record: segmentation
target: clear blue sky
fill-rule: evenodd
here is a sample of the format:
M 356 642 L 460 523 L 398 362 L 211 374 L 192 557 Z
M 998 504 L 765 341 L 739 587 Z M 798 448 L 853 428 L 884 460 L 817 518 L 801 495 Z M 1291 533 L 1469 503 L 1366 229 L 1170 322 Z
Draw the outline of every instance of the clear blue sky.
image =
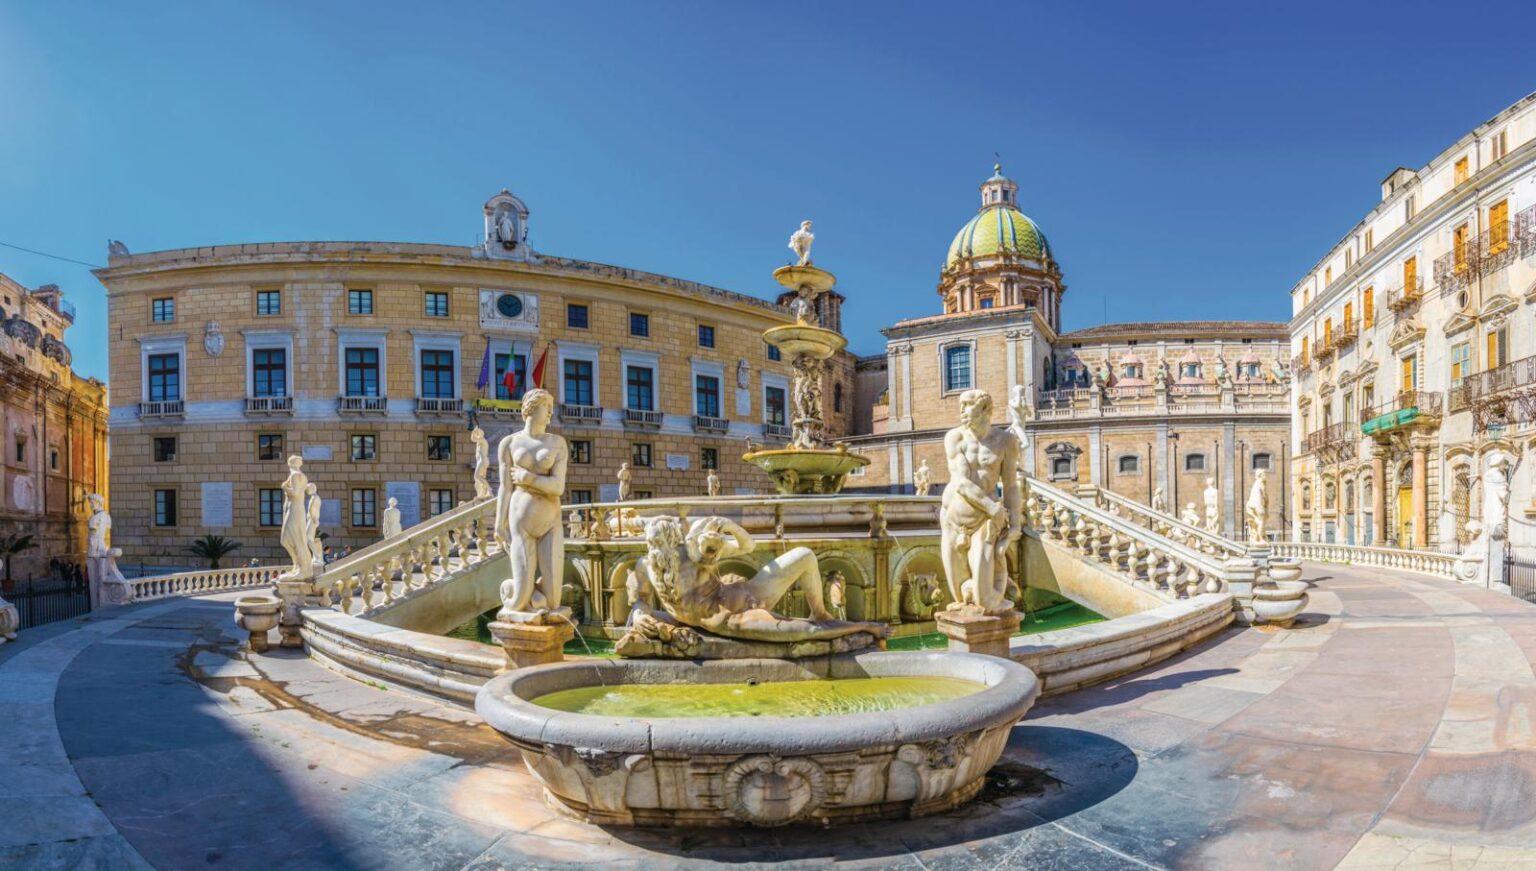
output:
M 1027 212 L 1044 227 L 1066 271 L 1068 328 L 1115 320 L 1288 317 L 1289 286 L 1378 199 L 1376 182 L 1398 164 L 1418 167 L 1465 132 L 1536 87 L 1536 56 L 1517 35 L 1533 33 L 1536 10 L 1510 3 L 1472 27 L 1478 13 L 1438 4 L 1079 3 L 479 3 L 2 3 L 0 15 L 0 240 L 100 264 L 110 237 L 137 251 L 248 241 L 356 239 L 473 243 L 482 201 L 505 185 L 529 202 L 534 249 L 654 271 L 766 296 L 798 220 L 816 221 L 818 263 L 837 273 L 849 301 L 844 323 L 856 352 L 879 351 L 881 325 L 938 311 L 934 286 L 950 237 L 977 207 L 976 189 L 999 151 Z M 29 285 L 58 282 L 82 312 L 70 340 L 81 372 L 106 378 L 103 292 L 86 268 L 0 248 L 0 270 Z

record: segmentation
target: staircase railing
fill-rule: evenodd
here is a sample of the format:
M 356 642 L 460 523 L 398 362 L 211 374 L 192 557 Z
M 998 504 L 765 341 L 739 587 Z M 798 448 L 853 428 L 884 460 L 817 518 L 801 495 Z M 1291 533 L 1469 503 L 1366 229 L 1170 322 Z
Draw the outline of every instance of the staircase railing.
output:
M 1132 499 L 1100 487 L 1095 494 L 1101 505 L 1111 506 L 1110 513 L 1132 519 L 1143 527 L 1223 559 L 1245 557 L 1246 551 L 1243 546 L 1201 527 L 1189 524 L 1172 515 L 1156 511 Z

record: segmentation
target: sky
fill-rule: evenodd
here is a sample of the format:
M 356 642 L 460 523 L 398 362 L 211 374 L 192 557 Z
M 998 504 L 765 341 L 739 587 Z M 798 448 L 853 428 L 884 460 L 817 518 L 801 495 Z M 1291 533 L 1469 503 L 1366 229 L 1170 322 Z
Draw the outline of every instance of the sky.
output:
M 1536 6 L 1501 6 L 1495 31 L 1457 25 L 1445 3 L 1130 3 L 578 2 L 29 2 L 0 1 L 0 243 L 101 265 L 111 238 L 137 252 L 211 244 L 299 240 L 389 240 L 471 245 L 479 238 L 483 201 L 506 186 L 530 205 L 530 243 L 536 251 L 642 269 L 770 298 L 798 221 L 815 220 L 817 264 L 837 274 L 852 351 L 881 352 L 883 325 L 940 312 L 936 280 L 951 238 L 979 205 L 977 189 L 998 153 L 1026 211 L 1045 231 L 1065 273 L 1064 327 L 1167 318 L 1288 319 L 1290 287 L 1379 200 L 1378 182 L 1399 164 L 1417 169 L 1475 126 L 1536 89 L 1536 54 L 1497 34 L 1532 33 Z M 29 286 L 57 282 L 80 311 L 68 338 L 80 373 L 107 379 L 104 292 L 87 267 L 0 246 L 0 271 Z

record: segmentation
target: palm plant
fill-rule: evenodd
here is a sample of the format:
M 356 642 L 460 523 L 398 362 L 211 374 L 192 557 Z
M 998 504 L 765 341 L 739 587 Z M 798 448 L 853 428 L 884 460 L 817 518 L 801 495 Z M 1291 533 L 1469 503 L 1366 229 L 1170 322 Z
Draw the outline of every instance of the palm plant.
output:
M 221 568 L 219 564 L 221 559 L 242 547 L 242 543 L 218 535 L 210 534 L 195 540 L 185 551 L 191 554 L 209 560 L 209 569 L 214 570 Z
M 4 590 L 11 590 L 14 585 L 12 575 L 13 555 L 37 547 L 33 534 L 12 534 L 10 535 L 0 536 L 0 558 L 4 558 Z

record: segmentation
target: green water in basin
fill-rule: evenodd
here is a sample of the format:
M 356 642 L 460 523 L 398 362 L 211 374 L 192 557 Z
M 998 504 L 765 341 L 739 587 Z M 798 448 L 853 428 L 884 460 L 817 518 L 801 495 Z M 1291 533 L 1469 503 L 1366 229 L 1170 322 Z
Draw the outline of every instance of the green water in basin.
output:
M 944 677 L 919 676 L 764 682 L 759 684 L 633 684 L 581 687 L 543 695 L 532 700 L 536 705 L 567 712 L 607 716 L 650 718 L 775 716 L 782 717 L 810 717 L 894 710 L 960 698 L 986 689 L 981 683 Z

